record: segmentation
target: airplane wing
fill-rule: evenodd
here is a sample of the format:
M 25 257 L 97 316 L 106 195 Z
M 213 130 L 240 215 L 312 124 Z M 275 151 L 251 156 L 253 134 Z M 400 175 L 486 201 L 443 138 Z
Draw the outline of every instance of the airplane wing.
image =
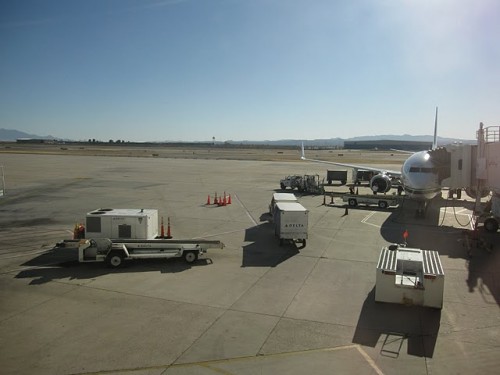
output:
M 351 164 L 345 163 L 341 163 L 328 161 L 311 159 L 305 157 L 304 146 L 302 143 L 302 151 L 301 160 L 315 162 L 340 166 L 361 170 L 366 170 L 378 173 L 386 174 L 391 176 L 397 178 L 401 177 L 401 171 L 396 171 L 378 168 L 371 166 Z
M 390 149 L 391 151 L 398 152 L 403 154 L 407 154 L 410 155 L 416 152 L 412 151 L 404 150 L 394 149 Z

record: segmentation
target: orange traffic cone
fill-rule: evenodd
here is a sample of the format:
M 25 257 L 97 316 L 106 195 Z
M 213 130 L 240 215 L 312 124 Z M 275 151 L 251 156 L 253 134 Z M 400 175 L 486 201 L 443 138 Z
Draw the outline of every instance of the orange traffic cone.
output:
M 224 191 L 223 201 L 222 205 L 225 206 L 226 206 L 227 203 L 226 198 L 226 194 Z
M 206 205 L 210 205 L 211 204 L 210 199 L 210 195 L 208 195 L 207 200 L 207 201 Z
M 161 217 L 161 238 L 164 238 L 164 226 L 163 217 Z
M 231 200 L 231 195 L 228 196 L 228 200 L 227 204 L 231 204 L 232 203 Z
M 165 238 L 170 239 L 172 238 L 171 234 L 170 223 L 170 218 L 168 217 L 167 235 L 168 236 Z

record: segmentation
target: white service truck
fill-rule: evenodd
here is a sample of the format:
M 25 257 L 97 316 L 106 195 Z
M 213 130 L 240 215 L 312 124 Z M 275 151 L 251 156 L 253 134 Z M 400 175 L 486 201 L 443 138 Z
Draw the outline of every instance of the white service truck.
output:
M 287 188 L 293 189 L 298 188 L 301 182 L 302 178 L 302 176 L 298 175 L 290 175 L 280 180 L 280 186 L 283 191 Z
M 277 202 L 274 214 L 274 225 L 275 235 L 280 239 L 280 245 L 284 244 L 284 240 L 288 240 L 302 242 L 303 247 L 305 247 L 308 236 L 308 213 L 310 212 L 299 203 L 295 202 Z

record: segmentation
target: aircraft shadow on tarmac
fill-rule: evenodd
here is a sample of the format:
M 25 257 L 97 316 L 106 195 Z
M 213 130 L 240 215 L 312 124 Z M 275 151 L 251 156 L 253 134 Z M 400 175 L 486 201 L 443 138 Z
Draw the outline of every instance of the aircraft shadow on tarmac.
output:
M 21 266 L 30 268 L 19 272 L 15 277 L 21 279 L 26 278 L 33 279 L 29 285 L 34 285 L 43 284 L 51 281 L 64 279 L 77 280 L 91 279 L 111 273 L 134 273 L 145 272 L 176 273 L 183 272 L 195 267 L 199 267 L 212 264 L 212 259 L 205 257 L 198 259 L 195 263 L 189 264 L 185 262 L 182 258 L 160 259 L 140 259 L 125 261 L 122 267 L 115 269 L 107 267 L 105 263 L 101 262 L 93 263 L 79 263 L 77 249 L 71 248 L 59 248 L 57 247 L 36 257 L 21 265 Z
M 405 341 L 407 342 L 407 354 L 422 357 L 432 358 L 440 326 L 441 310 L 417 306 L 412 306 L 375 302 L 375 286 L 365 300 L 360 314 L 352 342 L 364 346 L 375 347 L 381 338 L 385 337 L 381 349 L 381 355 L 396 358 L 398 357 Z
M 416 213 L 417 203 L 406 199 L 397 209 L 383 210 L 390 213 L 389 217 L 381 224 L 380 233 L 384 240 L 390 243 L 404 243 L 403 232 L 407 230 L 409 234 L 407 241 L 408 247 L 438 251 L 441 256 L 462 259 L 466 261 L 469 274 L 464 283 L 470 293 L 478 292 L 482 294 L 485 301 L 495 300 L 496 304 L 500 306 L 500 286 L 495 280 L 494 275 L 500 267 L 500 232 L 494 233 L 487 233 L 481 225 L 478 229 L 476 237 L 472 236 L 470 219 L 465 215 L 458 213 L 462 209 L 473 210 L 474 202 L 465 200 L 445 199 L 438 197 L 430 202 L 425 217 L 418 217 Z M 348 210 L 358 210 L 381 211 L 375 207 L 359 206 Z M 343 211 L 347 206 L 334 206 Z
M 256 226 L 248 228 L 245 232 L 245 241 L 250 243 L 244 246 L 243 245 L 242 267 L 274 267 L 299 253 L 300 248 L 293 242 L 285 242 L 281 247 L 278 239 L 274 234 L 274 228 L 271 222 L 263 222 Z M 268 213 L 261 215 L 261 222 L 264 218 L 268 218 Z
M 475 292 L 484 293 L 483 299 L 490 302 L 492 298 L 500 305 L 500 287 L 495 280 L 494 275 L 500 267 L 500 233 L 487 233 L 481 225 L 478 229 L 477 236 L 473 236 L 473 232 L 470 228 L 470 222 L 466 215 L 457 215 L 458 209 L 464 208 L 472 210 L 474 203 L 469 201 L 465 201 L 437 198 L 430 202 L 425 219 L 415 217 L 415 209 L 414 202 L 408 201 L 401 207 L 394 211 L 382 225 L 381 234 L 387 242 L 396 243 L 402 243 L 402 233 L 407 229 L 409 233 L 407 247 L 439 251 L 440 256 L 452 258 L 460 258 L 466 261 L 468 269 L 468 276 L 464 283 L 471 293 Z M 482 287 L 476 288 L 479 284 Z
M 473 209 L 474 202 L 436 198 L 430 204 L 424 218 L 416 216 L 416 203 L 411 201 L 406 201 L 391 213 L 381 226 L 380 232 L 385 241 L 392 243 L 404 243 L 403 232 L 408 229 L 407 246 L 420 249 L 437 250 L 441 256 L 464 259 L 468 268 L 468 276 L 462 285 L 471 293 L 480 293 L 486 303 L 500 304 L 500 287 L 494 278 L 500 266 L 499 233 L 487 233 L 481 226 L 476 234 L 486 246 L 479 246 L 475 239 L 470 240 L 471 232 L 469 219 L 464 215 L 456 215 L 460 208 Z M 374 347 L 385 334 L 380 354 L 397 358 L 405 341 L 407 341 L 408 354 L 432 358 L 440 326 L 441 310 L 417 306 L 408 306 L 374 302 L 375 286 L 365 299 L 353 339 L 354 343 Z M 370 207 L 365 208 L 361 206 L 354 209 L 366 209 L 373 211 Z M 345 205 L 337 208 L 345 210 Z

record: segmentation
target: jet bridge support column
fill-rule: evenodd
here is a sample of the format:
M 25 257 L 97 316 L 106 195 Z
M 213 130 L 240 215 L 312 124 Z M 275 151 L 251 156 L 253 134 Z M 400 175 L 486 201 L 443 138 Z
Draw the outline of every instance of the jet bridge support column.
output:
M 485 137 L 484 126 L 481 121 L 480 127 L 477 133 L 478 145 L 476 165 L 476 192 L 478 192 L 475 199 L 475 204 L 474 213 L 477 217 L 481 211 L 481 196 L 480 192 L 482 192 L 485 186 L 485 181 L 487 178 L 486 162 L 485 153 Z M 477 220 L 475 220 L 474 229 L 476 229 L 477 224 Z

